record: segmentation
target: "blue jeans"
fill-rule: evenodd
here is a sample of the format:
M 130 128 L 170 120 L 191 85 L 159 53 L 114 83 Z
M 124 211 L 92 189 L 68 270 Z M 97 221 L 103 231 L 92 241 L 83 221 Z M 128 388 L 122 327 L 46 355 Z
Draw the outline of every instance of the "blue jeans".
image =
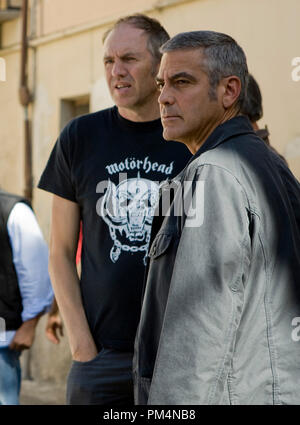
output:
M 19 405 L 19 397 L 21 381 L 21 371 L 19 358 L 20 354 L 19 352 L 12 350 L 7 347 L 3 348 L 0 348 L 0 405 Z

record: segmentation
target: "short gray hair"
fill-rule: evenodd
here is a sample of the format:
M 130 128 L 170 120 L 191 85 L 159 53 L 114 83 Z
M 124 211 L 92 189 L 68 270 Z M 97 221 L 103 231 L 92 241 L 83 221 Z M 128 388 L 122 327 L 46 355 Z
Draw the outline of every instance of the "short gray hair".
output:
M 209 94 L 212 100 L 216 98 L 216 88 L 222 78 L 234 75 L 240 79 L 241 83 L 241 92 L 238 101 L 238 105 L 241 106 L 243 102 L 247 85 L 248 77 L 248 70 L 246 56 L 242 49 L 233 38 L 225 34 L 212 31 L 192 31 L 178 34 L 162 45 L 161 52 L 165 53 L 176 50 L 183 49 L 202 49 L 203 53 L 203 70 L 208 76 L 210 84 L 210 90 Z

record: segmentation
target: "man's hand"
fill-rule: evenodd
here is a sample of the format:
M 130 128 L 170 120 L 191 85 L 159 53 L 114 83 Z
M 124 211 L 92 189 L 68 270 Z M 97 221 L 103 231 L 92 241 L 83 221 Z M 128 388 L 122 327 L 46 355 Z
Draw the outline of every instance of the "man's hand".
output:
M 89 346 L 83 347 L 82 347 L 75 352 L 74 351 L 73 357 L 72 355 L 73 360 L 80 362 L 87 362 L 94 359 L 97 356 L 98 352 L 96 347 L 94 343 L 92 341 L 91 344 Z
M 60 342 L 59 336 L 63 338 L 63 324 L 59 312 L 53 314 L 49 313 L 45 331 L 46 335 L 50 342 L 57 344 Z
M 35 333 L 35 329 L 38 322 L 40 316 L 38 316 L 34 318 L 24 322 L 16 332 L 16 333 L 9 347 L 12 350 L 21 351 L 25 349 L 29 349 L 31 346 L 34 340 Z
M 59 313 L 59 311 L 57 303 L 56 298 L 54 297 L 49 314 L 48 313 L 48 318 L 45 331 L 47 337 L 52 343 L 57 344 L 61 341 L 60 340 L 58 336 L 59 333 L 62 338 L 63 334 L 63 325 L 61 317 Z

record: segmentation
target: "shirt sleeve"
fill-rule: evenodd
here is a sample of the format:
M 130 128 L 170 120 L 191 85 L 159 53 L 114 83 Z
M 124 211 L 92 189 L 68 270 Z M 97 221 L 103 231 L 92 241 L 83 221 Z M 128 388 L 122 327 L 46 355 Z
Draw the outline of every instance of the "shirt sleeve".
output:
M 243 189 L 234 176 L 220 167 L 206 164 L 200 167 L 196 181 L 195 195 L 183 228 L 175 260 L 163 324 L 149 398 L 149 404 L 219 404 L 230 365 L 231 354 L 243 308 L 243 300 L 251 254 L 251 242 L 249 234 L 248 201 Z
M 35 216 L 31 208 L 24 203 L 20 202 L 14 206 L 9 216 L 7 224 L 7 228 L 12 248 L 14 265 L 16 270 L 23 305 L 22 320 L 26 321 L 36 317 L 39 313 L 47 311 L 50 309 L 53 298 L 53 292 L 48 272 L 48 249 L 43 237 Z
M 70 131 L 73 122 L 70 122 L 63 130 L 58 138 L 50 155 L 49 159 L 38 184 L 38 188 L 42 189 L 74 202 L 76 202 L 76 192 L 72 176 L 72 167 Z

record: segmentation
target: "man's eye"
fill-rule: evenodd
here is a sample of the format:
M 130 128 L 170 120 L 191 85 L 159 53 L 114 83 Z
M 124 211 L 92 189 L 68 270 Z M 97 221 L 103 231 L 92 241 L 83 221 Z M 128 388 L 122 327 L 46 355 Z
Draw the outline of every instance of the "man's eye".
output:
M 157 87 L 159 91 L 161 91 L 163 87 L 164 84 L 161 82 L 157 82 Z
M 104 65 L 111 64 L 113 63 L 113 60 L 111 59 L 106 59 L 108 60 L 104 60 Z
M 129 61 L 134 61 L 137 60 L 133 57 L 128 57 L 124 60 Z
M 180 86 L 188 84 L 188 81 L 186 80 L 178 80 L 177 79 L 176 84 Z

